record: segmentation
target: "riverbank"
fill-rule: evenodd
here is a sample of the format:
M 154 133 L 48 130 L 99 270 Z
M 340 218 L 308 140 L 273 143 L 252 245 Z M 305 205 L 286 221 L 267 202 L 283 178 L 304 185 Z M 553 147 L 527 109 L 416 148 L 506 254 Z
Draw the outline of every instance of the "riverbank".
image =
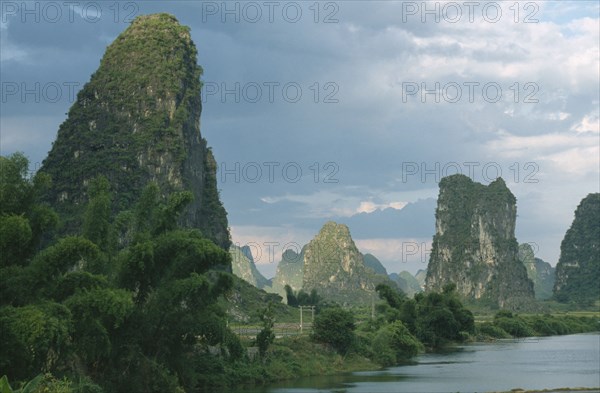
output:
M 289 381 L 305 377 L 338 375 L 360 371 L 370 371 L 381 370 L 382 366 L 355 351 L 350 352 L 344 356 L 339 354 L 329 346 L 313 342 L 308 336 L 294 336 L 290 337 L 284 337 L 275 341 L 268 350 L 265 357 L 261 359 L 258 355 L 245 362 L 239 362 L 229 367 L 225 367 L 225 378 L 220 381 L 211 381 L 210 388 L 220 387 L 239 390 L 244 387 L 255 387 L 283 381 Z
M 525 390 L 516 388 L 518 389 L 513 389 L 509 391 L 499 392 L 488 392 L 491 393 L 575 393 L 579 392 L 596 393 L 600 393 L 600 388 L 560 388 L 556 389 L 534 390 Z
M 364 331 L 368 326 L 362 326 L 357 329 L 356 341 L 346 355 L 341 355 L 329 346 L 315 342 L 308 336 L 291 336 L 278 338 L 269 348 L 262 360 L 256 352 L 248 351 L 249 359 L 231 365 L 223 364 L 222 373 L 216 371 L 214 375 L 222 374 L 222 378 L 207 381 L 207 387 L 237 388 L 245 386 L 263 386 L 273 383 L 307 377 L 320 376 L 328 376 L 363 371 L 382 370 L 386 365 L 377 362 L 378 357 L 373 348 L 373 337 Z M 522 316 L 501 310 L 494 318 L 486 322 L 476 324 L 474 332 L 464 342 L 447 343 L 446 348 L 467 343 L 488 343 L 502 339 L 557 336 L 588 332 L 598 331 L 598 320 L 594 317 L 574 316 L 532 315 Z M 253 346 L 253 340 L 246 339 L 243 344 L 247 347 Z M 561 392 L 578 391 L 572 389 Z M 437 351 L 444 348 L 436 348 L 433 353 Z

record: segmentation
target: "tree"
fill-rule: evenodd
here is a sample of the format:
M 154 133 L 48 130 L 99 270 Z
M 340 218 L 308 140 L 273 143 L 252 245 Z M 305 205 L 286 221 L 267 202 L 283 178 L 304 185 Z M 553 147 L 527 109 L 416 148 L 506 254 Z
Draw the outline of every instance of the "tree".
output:
M 110 185 L 106 177 L 101 176 L 92 180 L 88 187 L 89 202 L 86 210 L 84 214 L 83 231 L 83 235 L 99 247 L 102 251 L 106 252 L 113 251 L 109 249 L 111 237 L 110 235 L 111 227 L 111 204 Z
M 13 379 L 27 379 L 42 371 L 50 371 L 64 359 L 69 350 L 69 346 L 71 330 L 71 314 L 65 306 L 51 302 L 46 302 L 38 304 L 21 307 L 7 306 L 0 308 L 0 325 L 2 332 L 0 336 L 0 342 L 2 349 L 2 357 L 0 357 L 0 369 Z
M 36 203 L 37 193 L 46 177 L 27 178 L 27 160 L 19 154 L 8 158 L 0 157 L 0 329 L 0 368 L 12 383 L 36 382 L 45 392 L 73 391 L 102 392 L 96 381 L 107 391 L 175 392 L 202 390 L 201 382 L 210 371 L 201 366 L 216 361 L 208 347 L 219 346 L 230 355 L 217 359 L 222 362 L 243 358 L 244 349 L 239 340 L 226 326 L 225 311 L 217 302 L 232 286 L 232 275 L 211 270 L 230 263 L 230 255 L 195 230 L 177 228 L 178 217 L 191 199 L 188 192 L 173 193 L 167 198 L 162 198 L 155 184 L 149 183 L 133 211 L 117 212 L 113 221 L 109 185 L 105 178 L 94 179 L 88 188 L 89 202 L 85 213 L 71 219 L 85 222 L 81 233 L 55 240 L 49 235 L 57 216 L 48 207 Z M 265 329 L 264 338 L 267 343 L 272 339 L 272 329 Z M 53 378 L 52 373 L 69 376 L 72 380 Z M 49 245 L 40 250 L 42 236 Z M 114 256 L 114 264 L 104 263 Z M 272 327 L 265 318 L 265 327 Z
M 379 284 L 376 286 L 376 290 L 380 298 L 385 300 L 391 307 L 395 309 L 400 310 L 402 305 L 405 300 L 405 297 L 403 293 L 394 290 L 389 286 L 385 284 Z
M 29 161 L 22 153 L 15 153 L 7 157 L 0 157 L 0 214 L 21 214 L 29 211 L 35 199 L 35 186 L 33 181 L 27 177 Z
M 7 157 L 0 156 L 0 268 L 12 265 L 26 265 L 40 244 L 43 235 L 55 227 L 58 221 L 56 213 L 46 205 L 36 203 L 36 199 L 40 196 L 42 191 L 48 187 L 50 180 L 46 174 L 37 174 L 33 177 L 28 177 L 28 168 L 29 162 L 23 154 L 16 153 Z
M 266 308 L 260 311 L 259 316 L 263 326 L 262 330 L 258 334 L 256 338 L 257 345 L 259 350 L 259 355 L 263 359 L 269 346 L 274 342 L 275 336 L 273 331 L 274 323 L 274 313 L 272 307 L 272 303 L 269 303 Z
M 412 333 L 428 346 L 439 347 L 450 341 L 460 341 L 466 338 L 470 333 L 474 333 L 474 316 L 460 301 L 454 284 L 450 283 L 444 287 L 442 293 L 433 292 L 425 294 L 419 294 L 415 296 L 414 303 L 406 302 L 403 308 L 402 319 L 410 329 Z
M 285 285 L 284 289 L 286 293 L 286 296 L 287 304 L 292 307 L 297 307 L 298 305 L 298 301 L 296 296 L 294 292 L 290 286 L 289 285 Z
M 377 331 L 373 340 L 372 347 L 376 361 L 385 366 L 390 366 L 414 356 L 421 350 L 422 345 L 417 338 L 413 336 L 405 325 L 400 321 L 397 321 L 383 326 Z
M 286 293 L 286 299 L 288 305 L 293 307 L 302 306 L 318 306 L 322 299 L 314 288 L 311 290 L 310 294 L 301 289 L 301 290 L 295 293 L 289 285 L 285 285 L 284 289 Z
M 315 318 L 313 329 L 313 340 L 328 344 L 342 354 L 346 354 L 354 342 L 355 336 L 354 329 L 355 331 L 354 315 L 350 312 L 337 307 L 322 310 Z

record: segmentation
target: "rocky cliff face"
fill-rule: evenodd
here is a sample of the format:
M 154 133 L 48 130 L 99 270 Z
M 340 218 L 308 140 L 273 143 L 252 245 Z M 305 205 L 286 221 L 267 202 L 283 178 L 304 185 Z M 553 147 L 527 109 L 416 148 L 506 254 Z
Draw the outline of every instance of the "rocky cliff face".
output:
M 250 284 L 260 289 L 263 289 L 271 286 L 271 282 L 268 280 L 258 271 L 248 247 L 247 246 L 241 247 L 234 245 L 232 245 L 229 250 L 232 260 L 232 273 L 238 277 L 241 278 Z
M 424 270 L 420 269 L 421 270 L 418 270 L 414 277 L 416 279 L 420 286 L 422 291 L 426 290 L 425 289 L 425 286 L 427 271 L 425 268 Z
M 74 232 L 81 224 L 76 218 L 87 200 L 86 185 L 93 178 L 101 174 L 109 179 L 114 197 L 113 211 L 129 209 L 149 180 L 156 182 L 165 196 L 174 191 L 185 190 L 193 191 L 194 199 L 181 218 L 181 225 L 200 229 L 206 236 L 227 250 L 230 244 L 226 213 L 220 201 L 216 185 L 216 161 L 200 133 L 199 124 L 201 109 L 200 95 L 202 70 L 197 64 L 197 52 L 187 27 L 181 26 L 174 17 L 166 14 L 139 16 L 107 49 L 98 69 L 80 92 L 65 121 L 59 128 L 57 138 L 40 170 L 52 175 L 53 185 L 46 199 L 66 218 L 65 232 Z
M 555 275 L 555 269 L 548 263 L 539 258 L 535 257 L 533 249 L 530 244 L 525 243 L 519 245 L 518 259 L 523 263 L 526 268 L 528 277 L 533 283 L 534 286 L 535 298 L 541 300 L 549 299 L 552 295 L 552 290 L 554 285 Z
M 376 295 L 374 291 L 377 284 L 381 282 L 390 283 L 386 276 L 377 275 L 369 268 L 365 266 L 363 256 L 357 248 L 351 237 L 350 232 L 347 226 L 328 221 L 304 249 L 303 283 L 302 287 L 304 291 L 309 292 L 315 288 L 324 299 L 344 304 L 369 304 Z
M 436 233 L 433 239 L 432 250 L 427 270 L 426 287 L 427 291 L 441 291 L 446 283 L 455 283 L 460 294 L 466 299 L 485 300 L 503 307 L 512 308 L 532 299 L 534 295 L 532 282 L 528 279 L 526 269 L 518 259 L 518 244 L 514 236 L 516 216 L 516 199 L 500 178 L 486 186 L 472 181 L 465 175 L 452 175 L 441 180 L 436 215 Z
M 575 217 L 573 223 L 566 233 L 561 245 L 561 253 L 556 269 L 556 276 L 554 288 L 554 293 L 559 301 L 593 302 L 600 299 L 600 193 L 590 194 L 581 201 L 575 212 Z

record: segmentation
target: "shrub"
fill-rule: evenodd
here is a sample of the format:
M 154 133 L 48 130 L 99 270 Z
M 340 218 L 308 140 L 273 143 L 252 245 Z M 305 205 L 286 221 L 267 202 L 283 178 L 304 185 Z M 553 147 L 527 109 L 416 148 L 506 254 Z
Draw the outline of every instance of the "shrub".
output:
M 312 338 L 316 341 L 328 344 L 335 348 L 339 353 L 344 354 L 350 349 L 354 341 L 354 334 L 355 326 L 353 314 L 340 308 L 329 308 L 320 312 L 315 318 L 313 329 L 314 329 Z

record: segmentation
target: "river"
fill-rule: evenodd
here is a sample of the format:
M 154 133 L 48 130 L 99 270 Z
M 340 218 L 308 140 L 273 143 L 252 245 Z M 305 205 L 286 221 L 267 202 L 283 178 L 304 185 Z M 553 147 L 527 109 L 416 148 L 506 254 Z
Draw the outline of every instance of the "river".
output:
M 273 385 L 260 389 L 245 389 L 243 393 L 323 393 L 328 392 L 343 393 L 458 392 L 475 392 L 508 391 L 514 388 L 535 389 L 549 389 L 565 387 L 580 387 L 595 388 L 600 387 L 600 333 L 513 340 L 502 340 L 492 343 L 482 343 L 462 345 L 442 353 L 431 353 L 418 356 L 414 365 L 394 367 L 379 371 L 363 372 L 327 377 L 311 377 Z

